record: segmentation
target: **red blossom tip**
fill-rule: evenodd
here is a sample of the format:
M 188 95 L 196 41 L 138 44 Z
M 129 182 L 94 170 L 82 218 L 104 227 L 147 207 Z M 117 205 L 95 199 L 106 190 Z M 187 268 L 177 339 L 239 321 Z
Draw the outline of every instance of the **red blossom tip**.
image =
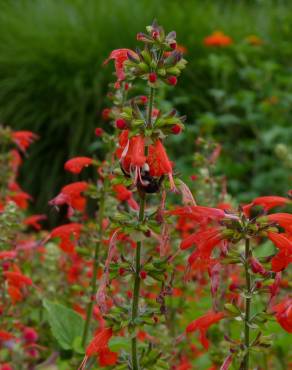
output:
M 150 83 L 155 83 L 157 81 L 157 77 L 156 73 L 153 72 L 149 74 L 148 79 Z
M 116 127 L 121 130 L 125 129 L 127 126 L 127 124 L 125 120 L 121 118 L 120 118 L 116 120 L 115 123 Z
M 167 83 L 168 81 L 169 85 L 171 85 L 175 86 L 177 83 L 177 77 L 175 76 L 170 76 L 167 78 Z
M 181 126 L 178 124 L 176 124 L 172 126 L 171 129 L 172 133 L 176 135 L 180 134 L 182 130 Z

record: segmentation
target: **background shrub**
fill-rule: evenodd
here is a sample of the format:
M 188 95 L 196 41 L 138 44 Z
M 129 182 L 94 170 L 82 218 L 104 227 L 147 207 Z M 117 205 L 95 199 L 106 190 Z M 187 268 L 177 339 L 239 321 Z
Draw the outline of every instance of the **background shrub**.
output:
M 16 1 L 1 1 L 0 8 L 0 120 L 16 129 L 27 129 L 37 132 L 41 138 L 33 148 L 22 173 L 24 188 L 34 195 L 36 212 L 44 211 L 48 201 L 69 178 L 64 179 L 63 162 L 71 156 L 87 154 L 98 147 L 90 146 L 94 128 L 101 124 L 100 113 L 106 105 L 105 94 L 112 70 L 101 65 L 112 49 L 123 46 L 130 48 L 134 46 L 132 36 L 156 17 L 168 30 L 177 29 L 178 39 L 187 48 L 189 64 L 176 91 L 178 100 L 170 88 L 164 92 L 173 99 L 178 109 L 188 113 L 187 139 L 182 144 L 179 137 L 172 142 L 173 155 L 184 159 L 176 166 L 184 173 L 190 173 L 196 135 L 212 136 L 224 145 L 219 171 L 227 175 L 229 182 L 229 192 L 239 194 L 240 200 L 249 199 L 260 192 L 282 194 L 289 189 L 291 167 L 289 141 L 291 137 L 291 116 L 292 86 L 291 67 L 292 3 L 288 1 L 238 1 L 160 0 L 122 0 L 26 0 Z M 234 38 L 234 45 L 229 48 L 217 50 L 204 47 L 202 40 L 217 28 Z M 257 47 L 247 44 L 246 37 L 254 33 L 263 40 L 263 45 Z

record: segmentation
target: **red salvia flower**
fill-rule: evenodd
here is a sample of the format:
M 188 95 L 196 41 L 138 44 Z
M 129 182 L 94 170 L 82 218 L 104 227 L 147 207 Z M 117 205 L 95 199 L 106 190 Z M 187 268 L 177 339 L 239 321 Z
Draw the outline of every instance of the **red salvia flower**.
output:
M 67 161 L 64 166 L 65 170 L 66 170 L 74 174 L 79 174 L 85 166 L 86 167 L 87 167 L 92 164 L 93 160 L 91 158 L 87 157 L 76 157 Z
M 59 206 L 65 204 L 67 204 L 69 208 L 68 215 L 72 215 L 74 209 L 83 212 L 85 208 L 86 204 L 86 198 L 80 194 L 86 191 L 89 186 L 87 182 L 82 181 L 80 182 L 75 182 L 65 186 L 62 188 L 60 194 L 49 202 L 50 205 Z
M 271 262 L 272 266 L 272 270 L 276 272 L 282 271 L 284 269 L 292 262 L 292 238 L 284 234 L 280 234 L 272 232 L 268 232 L 268 237 L 280 251 L 277 255 L 272 258 Z
M 32 285 L 32 280 L 28 277 L 24 275 L 20 272 L 12 271 L 5 271 L 4 270 L 3 275 L 6 279 L 8 281 L 9 285 L 13 285 L 13 286 L 21 288 L 21 287 L 28 286 Z
M 120 146 L 116 153 L 120 159 L 120 163 L 122 168 L 125 173 L 133 175 L 134 179 L 134 183 L 136 184 L 138 180 L 143 183 L 141 176 L 141 170 L 146 162 L 144 137 L 140 135 L 135 136 L 129 139 L 128 138 L 128 130 L 123 130 L 119 138 L 119 142 Z
M 116 151 L 115 153 L 118 158 L 121 159 L 122 155 L 125 150 L 126 146 L 128 145 L 129 139 L 129 130 L 122 130 L 119 136 L 119 146 Z
M 288 232 L 292 234 L 292 214 L 284 213 L 275 213 L 277 214 L 272 214 L 267 216 L 267 217 L 269 221 L 277 224 L 286 230 L 286 232 Z
M 275 312 L 275 315 L 278 322 L 282 327 L 285 330 L 289 333 L 292 333 L 292 298 L 288 297 L 278 304 L 272 307 L 273 312 Z
M 82 227 L 82 225 L 77 223 L 68 223 L 70 224 L 63 225 L 56 228 L 52 230 L 49 237 L 52 238 L 60 238 L 61 240 L 60 247 L 64 252 L 69 253 L 74 253 L 75 247 L 75 245 L 79 239 Z
M 200 333 L 200 341 L 204 348 L 207 349 L 209 348 L 209 344 L 208 340 L 206 336 L 207 331 L 210 326 L 218 322 L 224 318 L 224 313 L 222 312 L 217 312 L 211 311 L 195 320 L 187 326 L 186 331 L 186 333 L 190 333 L 198 330 Z
M 249 260 L 251 269 L 255 273 L 257 273 L 263 276 L 267 276 L 268 274 L 268 273 L 263 266 L 255 257 L 251 257 Z
M 217 208 L 208 207 L 200 206 L 189 206 L 185 207 L 178 207 L 175 209 L 167 213 L 174 215 L 177 215 L 182 217 L 186 217 L 194 220 L 198 222 L 198 224 L 203 225 L 209 222 L 210 221 L 217 221 L 217 222 L 223 219 L 224 218 L 231 218 L 235 219 L 238 217 L 231 214 L 228 214 L 224 212 L 224 210 Z
M 14 338 L 13 334 L 12 334 L 9 332 L 5 330 L 0 330 L 0 342 L 3 341 L 8 341 L 13 338 Z
M 155 177 L 159 177 L 163 175 L 168 175 L 171 187 L 171 191 L 176 189 L 173 178 L 172 173 L 173 175 L 172 165 L 168 157 L 164 147 L 161 141 L 158 138 L 154 144 L 149 146 L 149 151 L 147 159 L 147 162 L 149 166 L 150 171 L 150 175 Z
M 120 158 L 121 162 L 123 168 L 126 173 L 129 173 L 137 168 L 141 168 L 145 163 L 146 162 L 145 151 L 145 147 L 144 138 L 140 135 L 132 137 L 128 140 L 127 141 L 124 147 L 123 153 L 122 153 Z M 124 136 L 126 131 L 127 130 L 124 130 Z
M 8 185 L 8 188 L 10 192 L 7 198 L 8 201 L 13 201 L 16 205 L 22 209 L 27 209 L 28 205 L 28 200 L 31 200 L 32 198 L 28 193 L 24 192 L 16 182 L 13 182 Z
M 41 224 L 40 226 L 39 222 L 47 219 L 47 216 L 45 215 L 33 215 L 31 216 L 26 218 L 23 222 L 25 225 L 33 227 L 36 230 L 40 230 L 41 228 Z
M 225 47 L 231 45 L 233 42 L 232 38 L 224 34 L 223 32 L 219 31 L 215 31 L 209 36 L 204 39 L 204 45 L 208 47 Z
M 13 149 L 13 150 L 10 151 L 10 156 L 11 156 L 10 160 L 10 164 L 14 174 L 17 175 L 17 174 L 19 168 L 22 163 L 22 158 L 19 152 L 18 151 Z
M 242 207 L 243 211 L 247 217 L 250 217 L 250 212 L 252 207 L 257 206 L 261 206 L 265 212 L 267 212 L 271 209 L 278 206 L 282 206 L 286 205 L 289 201 L 289 199 L 283 197 L 277 196 L 262 196 L 264 197 L 260 197 L 256 198 L 250 203 Z
M 23 295 L 20 289 L 12 285 L 9 285 L 7 290 L 11 300 L 11 301 L 14 306 L 17 302 L 21 302 L 23 299 Z
M 215 228 L 205 230 L 200 233 L 195 234 L 197 239 L 196 243 L 197 247 L 195 251 L 189 256 L 188 261 L 191 266 L 197 259 L 207 261 L 210 259 L 213 249 L 222 241 L 223 237 L 220 228 L 214 227 Z
M 10 259 L 14 259 L 16 257 L 17 253 L 14 251 L 1 251 L 0 254 L 0 260 Z
M 16 131 L 12 133 L 12 139 L 13 141 L 18 147 L 21 151 L 25 152 L 33 141 L 39 138 L 38 137 L 36 134 L 35 134 L 29 131 Z
M 129 49 L 123 48 L 121 49 L 117 49 L 112 51 L 110 55 L 104 62 L 104 64 L 107 64 L 110 60 L 114 60 L 115 62 L 115 67 L 117 79 L 116 88 L 119 88 L 120 84 L 120 82 L 124 80 L 125 79 L 124 66 L 124 62 L 129 59 L 128 58 L 128 54 L 134 57 L 138 57 L 136 53 Z
M 133 196 L 132 192 L 126 188 L 123 184 L 118 184 L 113 186 L 113 191 L 115 192 L 116 198 L 120 201 L 126 201 L 130 207 L 134 210 L 138 210 L 139 208 L 139 207 Z
M 117 353 L 109 351 L 108 343 L 112 335 L 112 328 L 105 328 L 100 330 L 99 330 L 87 347 L 85 356 L 78 370 L 82 370 L 85 369 L 86 364 L 89 357 L 96 356 L 96 354 L 99 358 L 99 364 L 101 367 L 106 366 L 111 366 L 116 364 L 118 355 Z

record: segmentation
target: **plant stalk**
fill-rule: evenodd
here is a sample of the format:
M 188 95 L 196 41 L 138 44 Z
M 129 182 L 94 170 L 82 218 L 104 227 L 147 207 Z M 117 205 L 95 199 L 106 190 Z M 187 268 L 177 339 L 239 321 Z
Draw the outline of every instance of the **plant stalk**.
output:
M 93 261 L 93 270 L 90 287 L 90 300 L 87 307 L 86 318 L 82 339 L 82 346 L 85 347 L 87 340 L 93 310 L 94 302 L 94 297 L 96 293 L 97 287 L 97 276 L 99 260 L 99 251 L 103 236 L 103 231 L 102 224 L 104 216 L 105 199 L 106 187 L 106 178 L 101 191 L 101 193 L 98 216 L 98 241 L 95 246 Z
M 141 262 L 141 252 L 142 242 L 138 241 L 137 243 L 135 261 L 135 274 L 134 289 L 132 305 L 132 314 L 131 319 L 133 324 L 138 315 L 139 304 L 140 286 L 141 280 L 140 276 Z M 135 337 L 131 339 L 132 359 L 132 370 L 138 370 L 139 366 L 137 346 L 137 338 Z M 142 223 L 144 219 L 145 203 L 146 198 L 144 194 L 140 195 L 139 223 Z
M 132 306 L 132 313 L 131 320 L 133 324 L 138 315 L 139 304 L 140 286 L 141 280 L 140 276 L 141 262 L 141 254 L 142 242 L 138 241 L 137 243 L 135 261 L 135 276 L 133 297 Z M 137 344 L 137 339 L 135 335 L 131 340 L 131 350 L 132 370 L 139 370 L 139 364 Z M 151 87 L 149 96 L 147 113 L 146 122 L 147 127 L 152 127 L 152 112 L 153 108 L 154 98 L 155 89 Z M 139 221 L 141 224 L 144 220 L 145 213 L 146 197 L 145 193 L 140 193 L 139 214 Z M 148 150 L 146 146 L 146 154 Z
M 245 357 L 244 355 L 243 364 L 243 370 L 248 370 L 249 368 L 249 356 L 250 334 L 250 326 L 249 328 L 251 301 L 251 276 L 249 272 L 248 260 L 249 260 L 251 254 L 250 245 L 250 240 L 246 238 L 245 243 L 245 267 L 246 289 L 245 310 L 244 331 L 244 343 L 247 350 Z
M 152 114 L 154 99 L 155 89 L 151 87 L 150 90 L 149 99 L 147 115 L 147 119 L 146 124 L 147 122 L 147 127 L 152 127 Z

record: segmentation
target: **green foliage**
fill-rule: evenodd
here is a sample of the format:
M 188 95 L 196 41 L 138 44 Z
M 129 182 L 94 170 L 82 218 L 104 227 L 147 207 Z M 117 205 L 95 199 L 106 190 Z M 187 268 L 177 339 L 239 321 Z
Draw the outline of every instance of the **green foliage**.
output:
M 51 302 L 47 300 L 43 300 L 43 304 L 46 311 L 48 315 L 48 320 L 53 334 L 56 339 L 61 347 L 65 350 L 75 349 L 81 347 L 78 344 L 78 337 L 81 337 L 82 333 L 83 333 L 84 321 L 81 316 L 74 311 L 60 304 Z
M 268 110 L 265 115 L 260 111 L 259 99 L 263 93 L 260 88 L 255 89 L 257 83 L 267 82 L 264 93 L 281 97 L 291 84 L 284 67 L 291 58 L 291 2 L 258 1 L 254 2 L 239 2 L 186 0 L 182 3 L 178 1 L 132 0 L 29 0 L 17 1 L 7 0 L 0 3 L 0 119 L 15 129 L 31 129 L 42 137 L 32 149 L 22 173 L 24 188 L 30 190 L 36 199 L 36 211 L 43 211 L 49 199 L 53 197 L 64 183 L 72 179 L 67 175 L 64 179 L 63 162 L 71 156 L 89 154 L 94 128 L 100 125 L 100 113 L 105 104 L 105 91 L 112 69 L 101 66 L 111 50 L 122 46 L 130 48 L 134 46 L 132 35 L 139 31 L 142 25 L 150 23 L 155 16 L 168 30 L 176 29 L 179 41 L 187 48 L 189 65 L 174 94 L 184 98 L 176 99 L 171 90 L 167 92 L 173 99 L 178 109 L 187 113 L 189 127 L 182 146 L 181 139 L 175 138 L 173 142 L 173 157 L 185 157 L 178 165 L 182 173 L 189 165 L 188 158 L 193 147 L 194 137 L 199 133 L 211 134 L 225 143 L 221 172 L 228 173 L 232 193 L 240 192 L 243 198 L 257 194 L 260 188 L 268 182 L 268 191 L 280 193 L 287 189 L 283 184 L 287 180 L 282 166 L 277 167 L 277 158 L 270 143 L 282 143 L 282 138 L 288 138 L 288 122 L 290 95 L 285 95 L 281 109 L 272 116 Z M 265 41 L 261 58 L 264 63 L 258 66 L 250 65 L 256 56 L 247 54 L 246 50 L 238 51 L 239 61 L 227 53 L 214 53 L 203 46 L 202 39 L 216 29 L 221 29 L 233 37 L 236 43 L 241 42 L 247 35 L 256 34 Z M 230 108 L 219 111 L 221 95 Z M 265 116 L 274 117 L 266 126 Z M 234 149 L 234 139 L 241 139 Z M 239 62 L 243 65 L 238 73 Z

